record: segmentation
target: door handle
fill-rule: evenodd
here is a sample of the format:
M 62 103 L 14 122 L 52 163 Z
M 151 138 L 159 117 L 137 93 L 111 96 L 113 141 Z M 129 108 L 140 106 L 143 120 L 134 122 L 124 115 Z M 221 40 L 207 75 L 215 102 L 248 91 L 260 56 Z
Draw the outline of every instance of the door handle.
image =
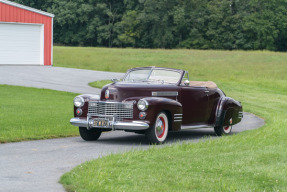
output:
M 208 93 L 210 92 L 207 90 L 203 92 Z

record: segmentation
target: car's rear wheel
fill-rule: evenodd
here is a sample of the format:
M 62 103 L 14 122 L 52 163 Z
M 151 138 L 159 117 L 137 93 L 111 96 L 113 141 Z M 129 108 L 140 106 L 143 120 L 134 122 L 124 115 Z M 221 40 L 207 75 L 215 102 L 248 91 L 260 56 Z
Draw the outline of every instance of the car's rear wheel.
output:
M 85 127 L 79 127 L 79 131 L 80 135 L 81 136 L 83 140 L 88 141 L 94 141 L 96 140 L 101 136 L 102 130 L 96 129 L 91 129 L 89 130 Z
M 167 137 L 169 125 L 168 121 L 168 117 L 167 117 L 166 113 L 162 112 L 160 113 L 159 113 L 157 117 L 154 125 L 149 128 L 146 132 L 146 136 L 150 144 L 160 144 L 164 143 Z
M 229 120 L 229 125 L 223 125 L 223 121 L 221 122 L 219 126 L 214 127 L 215 132 L 217 136 L 227 135 L 231 134 L 232 128 L 232 119 Z M 225 114 L 223 119 L 226 118 Z
M 227 135 L 231 134 L 232 126 L 230 125 L 226 126 L 218 126 L 214 128 L 215 132 L 217 136 Z

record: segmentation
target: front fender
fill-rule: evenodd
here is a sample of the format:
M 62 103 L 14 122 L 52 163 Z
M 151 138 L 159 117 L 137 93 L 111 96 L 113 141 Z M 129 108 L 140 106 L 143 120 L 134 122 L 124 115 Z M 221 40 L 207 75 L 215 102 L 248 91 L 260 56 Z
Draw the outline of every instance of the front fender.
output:
M 229 97 L 223 97 L 219 100 L 216 111 L 215 116 L 216 121 L 215 122 L 215 126 L 219 126 L 221 125 L 225 126 L 230 125 L 234 125 L 240 122 L 243 116 L 242 113 L 242 106 L 240 102 L 233 99 Z
M 161 97 L 147 97 L 143 98 L 132 98 L 126 99 L 126 101 L 135 100 L 137 104 L 137 102 L 141 99 L 145 99 L 148 103 L 149 105 L 147 110 L 145 111 L 147 115 L 145 120 L 150 122 L 150 125 L 154 125 L 158 114 L 161 112 L 165 112 L 167 115 L 169 120 L 170 130 L 179 130 L 181 126 L 181 122 L 178 121 L 174 122 L 174 115 L 177 114 L 182 114 L 182 104 L 177 101 L 172 99 Z M 139 113 L 141 112 L 137 107 L 135 103 L 134 113 L 134 117 L 138 120 L 140 120 L 139 117 Z
M 100 96 L 98 95 L 86 94 L 82 94 L 84 95 L 77 95 L 83 98 L 85 102 L 83 106 L 82 108 L 81 106 L 82 111 L 82 115 L 81 116 L 77 116 L 76 113 L 77 107 L 74 106 L 74 117 L 87 117 L 88 109 L 88 103 L 89 101 L 93 101 L 100 100 Z

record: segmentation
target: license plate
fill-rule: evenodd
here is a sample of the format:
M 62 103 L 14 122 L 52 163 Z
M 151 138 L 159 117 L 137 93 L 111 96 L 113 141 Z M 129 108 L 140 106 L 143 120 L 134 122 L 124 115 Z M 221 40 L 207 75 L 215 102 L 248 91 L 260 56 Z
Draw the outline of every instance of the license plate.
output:
M 93 122 L 93 126 L 96 127 L 107 127 L 108 125 L 108 120 L 100 119 L 94 119 Z

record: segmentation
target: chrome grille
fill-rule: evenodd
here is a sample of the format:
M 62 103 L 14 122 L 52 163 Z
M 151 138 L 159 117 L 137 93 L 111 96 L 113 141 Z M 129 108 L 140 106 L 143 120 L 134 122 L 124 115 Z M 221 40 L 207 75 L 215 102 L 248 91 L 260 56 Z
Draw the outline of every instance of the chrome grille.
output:
M 95 101 L 90 101 L 89 103 L 88 112 L 90 116 L 98 116 L 103 115 L 112 116 L 116 116 L 116 120 L 130 119 L 133 118 L 133 104 L 131 103 L 113 102 Z

